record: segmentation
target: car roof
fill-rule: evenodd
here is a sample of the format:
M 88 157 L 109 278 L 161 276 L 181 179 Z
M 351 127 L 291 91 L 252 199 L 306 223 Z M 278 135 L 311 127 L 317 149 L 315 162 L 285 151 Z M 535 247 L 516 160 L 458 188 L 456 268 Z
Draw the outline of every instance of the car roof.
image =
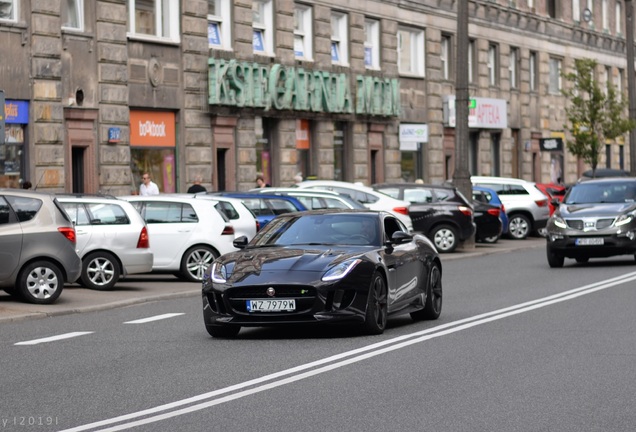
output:
M 339 187 L 348 188 L 358 189 L 358 190 L 375 192 L 371 187 L 361 184 L 341 181 L 331 180 L 307 180 L 298 184 L 299 189 L 310 185 L 318 185 Z
M 586 180 L 578 184 L 596 184 L 617 183 L 631 183 L 636 182 L 636 177 L 604 177 L 602 178 L 595 178 Z
M 471 176 L 471 181 L 482 181 L 494 183 L 498 183 L 521 184 L 534 184 L 535 182 L 530 181 L 522 179 L 514 178 L 501 177 L 489 176 Z
M 405 187 L 414 188 L 429 188 L 446 189 L 453 190 L 457 188 L 451 185 L 437 184 L 430 184 L 411 182 L 405 182 L 403 183 L 381 183 L 373 184 L 371 188 L 376 188 L 395 187 L 400 188 Z

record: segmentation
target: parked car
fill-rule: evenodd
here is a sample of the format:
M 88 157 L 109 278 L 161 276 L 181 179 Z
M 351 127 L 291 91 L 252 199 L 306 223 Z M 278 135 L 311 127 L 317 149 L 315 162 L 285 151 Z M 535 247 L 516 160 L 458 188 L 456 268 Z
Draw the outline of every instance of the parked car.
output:
M 258 222 L 261 230 L 266 225 L 274 218 L 279 215 L 287 213 L 308 210 L 300 201 L 295 198 L 290 196 L 276 195 L 263 193 L 237 192 L 210 192 L 210 196 L 220 196 L 229 197 L 241 200 L 246 207 L 250 210 Z
M 473 200 L 498 206 L 500 210 L 499 216 L 502 223 L 502 230 L 501 235 L 507 234 L 509 221 L 506 211 L 505 206 L 496 192 L 492 189 L 480 186 L 473 186 L 472 188 Z M 500 236 L 494 237 L 485 237 L 483 241 L 487 243 L 493 243 L 497 242 Z
M 481 186 L 495 190 L 505 206 L 506 212 L 509 219 L 508 234 L 512 239 L 524 239 L 532 233 L 537 235 L 541 229 L 545 228 L 549 216 L 548 197 L 536 187 L 536 183 L 520 179 L 506 178 L 502 177 L 472 176 L 471 181 L 473 185 Z
M 470 201 L 455 188 L 451 186 L 422 184 L 416 183 L 383 183 L 372 185 L 373 189 L 395 198 L 409 203 L 409 212 L 413 226 L 413 231 L 425 235 L 432 240 L 438 251 L 442 253 L 453 252 L 460 243 L 473 236 L 476 230 L 473 211 Z
M 586 181 L 574 185 L 567 193 L 554 215 L 550 218 L 546 230 L 547 237 L 546 250 L 549 267 L 563 267 L 565 258 L 573 258 L 579 263 L 585 263 L 591 258 L 599 258 L 627 254 L 636 255 L 636 178 L 607 178 Z
M 331 208 L 338 209 L 367 209 L 363 204 L 353 199 L 347 195 L 343 195 L 333 191 L 312 189 L 286 188 L 261 188 L 251 190 L 250 192 L 292 196 L 300 201 L 307 209 L 312 210 Z
M 405 201 L 396 199 L 380 192 L 376 191 L 372 188 L 359 184 L 339 181 L 323 180 L 309 180 L 296 184 L 296 187 L 303 189 L 330 190 L 349 197 L 361 203 L 367 208 L 372 210 L 387 211 L 392 214 L 405 224 L 410 233 L 413 231 L 413 225 L 409 213 L 409 203 Z
M 13 189 L 0 189 L 0 287 L 10 294 L 16 296 L 29 303 L 44 304 L 52 304 L 61 296 L 65 282 L 74 282 L 81 274 L 81 261 L 76 251 L 76 233 L 72 222 L 54 195 L 39 192 Z
M 234 228 L 235 237 L 246 236 L 250 241 L 260 229 L 260 224 L 254 215 L 240 199 L 222 196 L 211 195 L 206 193 L 198 193 L 192 196 L 196 198 L 210 200 L 216 209 L 220 212 L 222 216 L 226 218 L 226 222 L 231 223 Z
M 578 182 L 586 181 L 591 179 L 595 179 L 613 177 L 630 177 L 631 174 L 627 170 L 608 168 L 598 168 L 595 170 L 588 170 L 582 173 L 582 175 L 579 179 Z
M 493 243 L 497 242 L 501 235 L 503 227 L 500 216 L 501 210 L 499 206 L 474 200 L 473 203 L 474 219 L 476 227 L 475 240 L 479 242 L 489 243 Z
M 98 290 L 109 290 L 113 288 L 121 276 L 151 272 L 153 263 L 153 255 L 149 247 L 148 231 L 144 220 L 129 202 L 110 196 L 103 196 L 76 194 L 57 194 L 57 198 L 73 222 L 77 236 L 76 250 L 82 261 L 81 283 L 88 288 Z
M 561 203 L 566 192 L 566 186 L 552 183 L 537 183 L 536 185 L 549 199 L 548 203 L 550 215 L 551 217 L 556 209 L 556 205 L 553 203 L 554 199 Z
M 154 256 L 152 271 L 172 273 L 188 281 L 199 282 L 203 279 L 204 272 L 214 259 L 221 255 L 237 250 L 232 244 L 235 238 L 233 225 L 227 222 L 208 200 L 186 196 L 164 194 L 152 196 L 126 196 L 121 198 L 131 203 L 145 220 L 151 241 L 150 246 Z
M 292 326 L 302 323 L 358 323 L 369 334 L 383 333 L 389 315 L 409 312 L 414 320 L 438 319 L 442 306 L 442 265 L 433 244 L 425 236 L 408 234 L 404 225 L 390 213 L 365 210 L 315 210 L 279 216 L 257 234 L 250 243 L 244 238 L 237 239 L 234 244 L 242 250 L 221 257 L 212 264 L 203 283 L 203 311 L 205 327 L 210 335 L 216 337 L 235 337 L 243 326 Z

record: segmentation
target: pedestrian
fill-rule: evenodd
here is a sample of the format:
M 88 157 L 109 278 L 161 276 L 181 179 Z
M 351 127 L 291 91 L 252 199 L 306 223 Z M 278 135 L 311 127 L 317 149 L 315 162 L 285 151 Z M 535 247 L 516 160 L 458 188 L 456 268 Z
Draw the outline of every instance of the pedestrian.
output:
M 294 184 L 296 185 L 302 182 L 303 181 L 303 177 L 301 173 L 297 173 L 294 177 Z
M 257 188 L 261 188 L 270 187 L 272 186 L 268 183 L 266 183 L 265 179 L 263 174 L 259 173 L 258 175 L 257 173 L 256 182 Z
M 194 181 L 193 185 L 192 185 L 188 188 L 187 193 L 192 193 L 207 192 L 207 189 L 201 184 L 202 180 L 201 176 L 197 176 Z
M 142 183 L 139 188 L 139 195 L 144 196 L 155 195 L 159 195 L 159 190 L 157 184 L 152 181 L 149 173 L 145 172 L 142 176 Z
M 30 190 L 32 187 L 32 183 L 29 181 L 24 181 L 22 185 L 22 188 L 26 190 Z

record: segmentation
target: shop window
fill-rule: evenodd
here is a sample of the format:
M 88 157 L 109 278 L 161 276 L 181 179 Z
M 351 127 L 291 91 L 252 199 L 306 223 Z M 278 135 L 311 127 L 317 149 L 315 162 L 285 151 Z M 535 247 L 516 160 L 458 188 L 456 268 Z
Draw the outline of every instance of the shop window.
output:
M 83 31 L 84 29 L 84 4 L 83 0 L 62 0 L 61 4 L 62 10 L 61 9 L 62 27 L 65 29 L 69 29 Z
M 0 0 L 0 20 L 17 21 L 17 10 L 18 0 Z
M 312 56 L 313 49 L 312 14 L 312 8 L 309 6 L 300 4 L 296 4 L 294 14 L 294 47 L 295 57 L 299 59 L 310 60 L 314 57 Z
M 208 43 L 210 47 L 217 49 L 224 49 L 228 50 L 232 49 L 231 39 L 231 4 L 230 0 L 208 0 Z
M 255 121 L 256 149 L 256 164 L 257 172 L 264 176 L 265 183 L 272 184 L 272 163 L 273 159 L 272 151 L 273 145 L 272 140 L 273 132 L 275 129 L 274 120 L 257 117 Z
M 311 132 L 310 121 L 305 119 L 298 119 L 296 122 L 296 138 L 297 160 L 297 175 L 303 176 L 303 179 L 312 174 L 311 169 Z
M 425 67 L 424 30 L 401 27 L 398 30 L 398 65 L 400 74 L 408 74 L 423 77 L 425 76 Z
M 378 20 L 372 19 L 365 19 L 365 31 L 364 54 L 365 67 L 369 69 L 380 69 L 380 39 L 379 34 L 380 24 Z
M 331 53 L 332 63 L 345 66 L 348 65 L 348 15 L 334 11 L 331 16 L 331 26 L 332 30 L 331 39 Z
M 549 93 L 554 94 L 559 94 L 562 88 L 562 79 L 561 75 L 562 67 L 562 61 L 557 58 L 549 58 Z
M 5 143 L 0 143 L 0 187 L 19 188 L 21 179 L 24 174 L 22 164 L 24 160 L 23 152 L 24 134 L 24 126 L 15 124 L 7 124 L 5 130 Z
M 252 4 L 253 43 L 253 50 L 255 53 L 273 56 L 274 54 L 273 41 L 273 0 L 266 1 L 262 0 L 254 0 Z
M 179 42 L 179 31 L 180 13 L 178 0 L 128 0 L 129 12 L 129 35 L 136 37 L 147 37 L 163 39 L 172 42 Z

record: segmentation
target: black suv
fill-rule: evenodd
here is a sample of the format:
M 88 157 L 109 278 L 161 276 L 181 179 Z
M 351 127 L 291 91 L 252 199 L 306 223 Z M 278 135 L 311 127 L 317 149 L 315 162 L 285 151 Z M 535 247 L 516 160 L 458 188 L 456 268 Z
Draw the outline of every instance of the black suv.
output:
M 460 242 L 472 237 L 475 233 L 475 229 L 473 209 L 468 200 L 453 186 L 431 185 L 416 183 L 383 183 L 373 185 L 372 188 L 394 198 L 410 202 L 409 213 L 412 220 L 414 232 L 422 233 L 432 240 L 439 252 L 453 252 Z

